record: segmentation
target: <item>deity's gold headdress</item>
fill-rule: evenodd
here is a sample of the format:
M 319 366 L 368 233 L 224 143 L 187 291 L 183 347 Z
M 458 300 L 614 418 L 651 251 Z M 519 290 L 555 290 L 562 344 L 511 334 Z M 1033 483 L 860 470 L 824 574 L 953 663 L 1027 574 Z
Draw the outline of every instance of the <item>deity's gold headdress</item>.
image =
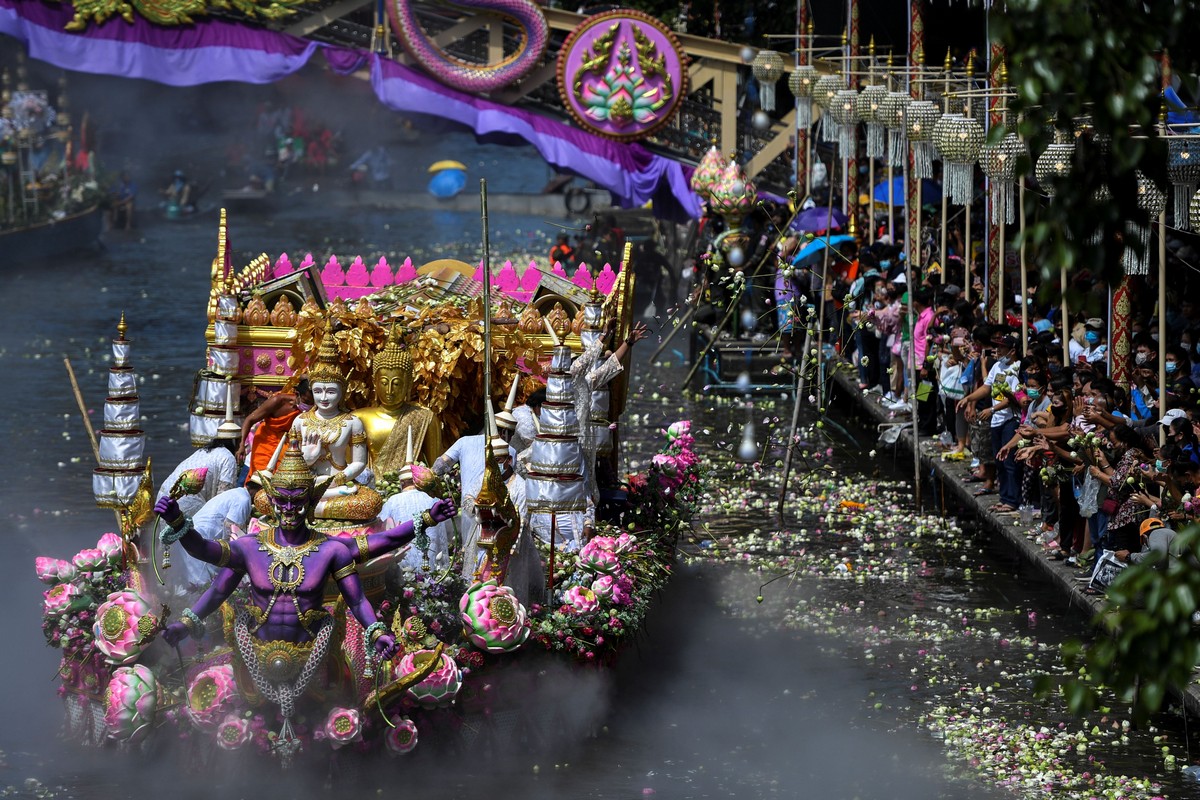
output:
M 333 331 L 332 318 L 326 321 L 325 332 L 319 348 L 316 363 L 309 369 L 308 376 L 311 385 L 320 382 L 333 382 L 345 387 L 347 383 L 345 371 L 341 366 Z
M 404 346 L 398 333 L 396 323 L 392 324 L 387 341 L 383 349 L 374 356 L 372 364 L 373 373 L 385 368 L 399 369 L 403 372 L 411 374 L 414 367 L 413 359 L 410 351 Z
M 287 442 L 276 469 L 268 475 L 260 470 L 259 476 L 268 495 L 275 497 L 278 489 L 314 488 L 315 479 L 312 471 L 301 453 L 298 436 L 289 432 Z

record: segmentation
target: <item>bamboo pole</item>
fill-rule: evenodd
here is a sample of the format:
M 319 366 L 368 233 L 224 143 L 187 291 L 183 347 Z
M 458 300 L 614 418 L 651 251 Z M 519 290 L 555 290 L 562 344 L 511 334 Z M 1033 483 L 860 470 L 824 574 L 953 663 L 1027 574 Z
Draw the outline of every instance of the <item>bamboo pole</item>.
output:
M 1158 409 L 1160 421 L 1166 412 L 1166 382 L 1165 361 L 1167 336 L 1166 317 L 1166 213 L 1165 209 L 1160 213 L 1158 223 L 1158 253 L 1159 261 L 1157 306 L 1158 310 L 1158 370 L 1159 388 Z M 1158 430 L 1158 440 L 1161 447 L 1165 442 L 1166 425 L 1155 425 Z
M 1022 344 L 1022 356 L 1027 355 L 1028 345 L 1028 284 L 1026 264 L 1026 246 L 1024 233 L 1025 229 L 1025 185 L 1023 176 L 1018 183 L 1019 203 L 1018 212 L 1020 216 L 1019 220 L 1020 232 L 1019 262 L 1022 300 L 1022 325 L 1023 329 Z

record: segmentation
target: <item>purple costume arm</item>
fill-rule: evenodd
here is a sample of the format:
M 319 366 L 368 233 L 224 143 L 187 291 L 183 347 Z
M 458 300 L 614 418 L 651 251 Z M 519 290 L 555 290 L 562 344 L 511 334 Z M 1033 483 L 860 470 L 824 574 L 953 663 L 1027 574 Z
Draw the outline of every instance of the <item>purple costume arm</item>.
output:
M 359 559 L 365 562 L 379 555 L 393 551 L 411 542 L 415 536 L 413 519 L 402 522 L 393 528 L 366 536 L 367 552 L 366 557 Z M 435 525 L 454 517 L 458 510 L 452 498 L 436 501 L 429 511 Z M 356 545 L 345 542 L 353 558 L 361 555 Z
M 379 621 L 363 590 L 361 581 L 354 571 L 338 580 L 338 585 L 349 610 L 365 630 Z M 374 645 L 377 654 L 385 659 L 389 659 L 396 654 L 397 648 L 394 636 L 389 632 L 385 632 L 375 640 Z M 355 561 L 349 552 L 343 551 L 335 556 L 331 564 L 331 569 L 336 572 L 352 565 Z
M 227 567 L 219 572 L 210 585 L 191 610 L 198 618 L 203 619 L 221 606 L 239 585 L 245 574 L 244 569 L 235 569 Z M 163 634 L 164 640 L 172 646 L 176 645 L 188 635 L 188 629 L 180 620 L 169 624 Z
M 178 541 L 190 556 L 200 561 L 222 567 L 228 566 L 244 572 L 246 567 L 244 558 L 236 548 L 229 548 L 228 543 L 205 539 L 193 526 Z M 157 502 L 154 509 L 163 519 L 169 525 L 176 530 L 189 520 L 179 512 L 178 502 L 167 496 L 163 496 Z M 222 564 L 223 558 L 228 560 Z

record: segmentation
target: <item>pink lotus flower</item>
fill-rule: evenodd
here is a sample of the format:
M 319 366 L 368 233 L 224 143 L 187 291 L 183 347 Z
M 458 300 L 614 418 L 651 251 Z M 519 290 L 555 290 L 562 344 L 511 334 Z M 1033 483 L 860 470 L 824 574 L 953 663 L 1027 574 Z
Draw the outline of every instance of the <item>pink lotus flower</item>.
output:
M 521 646 L 529 636 L 530 628 L 525 609 L 508 586 L 497 586 L 495 579 L 481 583 L 475 583 L 460 600 L 460 610 L 465 632 L 472 643 L 481 649 L 490 652 L 509 652 Z
M 591 585 L 591 591 L 596 598 L 601 601 L 607 601 L 612 599 L 616 580 L 611 576 L 605 575 L 596 579 Z
M 386 749 L 392 754 L 401 755 L 409 753 L 416 747 L 418 740 L 418 731 L 416 725 L 409 718 L 403 718 L 394 721 L 395 727 L 389 728 L 385 736 Z
M 140 594 L 132 589 L 111 593 L 97 609 L 93 630 L 95 645 L 112 664 L 130 664 L 141 654 L 145 645 L 140 643 L 143 633 L 139 623 L 150 614 L 150 605 Z
M 35 562 L 35 570 L 38 580 L 49 585 L 70 582 L 77 576 L 77 571 L 72 562 L 46 557 L 36 557 Z
M 185 470 L 176 481 L 169 493 L 172 498 L 177 499 L 186 495 L 196 494 L 204 489 L 208 471 L 208 467 L 203 467 Z
M 450 705 L 457 696 L 462 686 L 462 674 L 457 664 L 449 655 L 442 653 L 439 658 L 441 663 L 424 680 L 408 689 L 408 695 L 421 706 L 427 708 Z M 409 674 L 426 664 L 433 654 L 432 650 L 419 650 L 405 655 L 400 661 L 397 672 L 401 676 Z
M 594 581 L 591 588 L 598 598 L 610 601 L 616 605 L 624 606 L 632 603 L 632 580 L 626 575 L 615 576 L 603 575 Z
M 565 599 L 575 612 L 582 614 L 590 613 L 598 609 L 599 605 L 596 594 L 591 589 L 579 586 L 574 586 L 565 593 Z
M 44 616 L 48 619 L 55 619 L 79 608 L 86 599 L 79 588 L 71 583 L 60 583 L 44 593 Z
M 637 537 L 628 533 L 623 533 L 614 540 L 613 551 L 619 554 L 633 551 L 637 546 Z
M 188 687 L 185 708 L 186 713 L 193 723 L 202 729 L 213 729 L 226 716 L 239 696 L 232 664 L 223 664 L 210 667 L 197 674 Z
M 675 441 L 681 436 L 690 433 L 691 425 L 690 420 L 681 420 L 670 425 L 667 429 L 666 434 L 669 441 Z
M 356 709 L 335 707 L 331 711 L 324 725 L 324 734 L 334 749 L 338 749 L 349 744 L 360 741 L 362 737 L 362 721 L 360 712 Z
M 435 473 L 428 467 L 418 464 L 412 464 L 411 468 L 413 484 L 416 489 L 436 498 L 445 498 L 449 495 L 446 485 L 442 478 Z
M 73 563 L 77 570 L 82 573 L 101 572 L 105 571 L 109 565 L 109 560 L 105 553 L 99 549 L 95 548 L 87 548 L 80 551 L 73 558 Z
M 158 699 L 157 681 L 152 671 L 143 664 L 117 668 L 105 692 L 105 726 L 109 737 L 121 741 L 139 741 L 149 732 L 154 722 Z
M 663 474 L 669 477 L 673 477 L 677 475 L 678 471 L 678 466 L 674 457 L 668 454 L 658 454 L 653 456 L 652 463 L 660 469 Z
M 124 543 L 121 537 L 117 534 L 109 532 L 102 535 L 96 544 L 96 549 L 105 555 L 111 565 L 118 565 L 122 559 L 124 547 Z
M 216 727 L 216 739 L 218 746 L 225 750 L 233 751 L 239 749 L 251 740 L 253 735 L 250 721 L 233 714 L 227 714 Z
M 619 559 L 615 553 L 600 546 L 596 546 L 593 539 L 581 549 L 578 556 L 578 565 L 595 573 L 610 574 L 618 574 L 622 571 Z

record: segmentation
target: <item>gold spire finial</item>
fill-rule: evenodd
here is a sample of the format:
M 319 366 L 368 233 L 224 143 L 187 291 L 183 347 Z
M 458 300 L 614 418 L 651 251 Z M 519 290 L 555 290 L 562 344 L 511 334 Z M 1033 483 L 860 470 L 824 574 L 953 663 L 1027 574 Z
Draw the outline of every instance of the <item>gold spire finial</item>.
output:
M 127 329 L 127 325 L 124 311 L 123 310 L 117 327 L 118 335 L 118 339 L 123 341 L 126 337 L 125 336 Z
M 841 36 L 841 41 L 842 47 L 846 47 L 848 43 L 849 36 L 848 29 L 844 29 Z
M 810 18 L 807 23 L 807 32 L 810 37 L 814 34 L 814 23 Z
M 310 384 L 315 384 L 319 382 L 338 383 L 344 388 L 346 384 L 346 377 L 341 365 L 333 329 L 333 320 L 331 316 L 326 319 L 325 330 L 318 351 L 316 362 L 310 369 L 308 375 Z
M 943 65 L 944 72 L 949 72 L 952 68 L 953 61 L 952 60 L 951 51 L 948 47 L 947 49 Z
M 918 67 L 923 67 L 925 63 L 925 53 L 923 47 L 918 47 L 914 55 L 915 60 Z
M 1001 60 L 999 71 L 999 86 L 1005 86 L 1008 84 L 1008 73 L 1006 60 Z
M 975 57 L 975 51 L 973 48 L 968 54 L 966 69 L 966 74 L 968 78 L 972 78 L 974 75 L 975 67 L 974 63 Z
M 872 34 L 869 40 L 868 50 L 868 54 L 870 59 L 874 60 L 876 53 L 876 47 L 875 38 L 873 34 Z

